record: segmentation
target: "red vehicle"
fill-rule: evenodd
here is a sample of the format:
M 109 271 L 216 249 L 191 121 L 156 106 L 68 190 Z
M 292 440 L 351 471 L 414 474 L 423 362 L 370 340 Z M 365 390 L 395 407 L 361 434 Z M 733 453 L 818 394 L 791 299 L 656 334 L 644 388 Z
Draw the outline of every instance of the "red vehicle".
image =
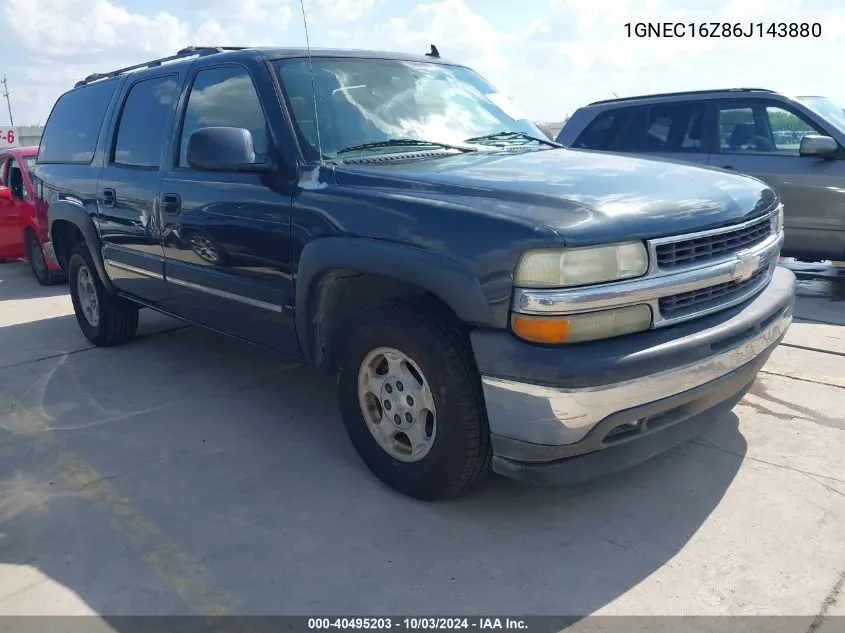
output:
M 38 281 L 43 285 L 51 285 L 64 281 L 65 277 L 56 260 L 55 255 L 47 239 L 47 204 L 36 195 L 31 174 L 39 147 L 23 147 L 0 150 L 0 262 L 13 259 L 27 259 Z

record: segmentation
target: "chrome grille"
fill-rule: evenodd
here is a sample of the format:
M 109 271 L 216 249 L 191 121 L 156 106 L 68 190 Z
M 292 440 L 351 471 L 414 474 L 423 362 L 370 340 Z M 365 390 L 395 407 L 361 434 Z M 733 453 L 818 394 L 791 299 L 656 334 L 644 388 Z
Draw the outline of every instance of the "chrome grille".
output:
M 772 219 L 768 216 L 746 226 L 724 232 L 672 242 L 657 245 L 655 250 L 658 268 L 665 269 L 703 262 L 727 256 L 760 243 L 773 233 Z
M 763 264 L 752 276 L 745 280 L 728 282 L 660 298 L 658 303 L 661 314 L 664 318 L 672 318 L 680 316 L 686 312 L 692 311 L 697 312 L 721 304 L 726 304 L 746 293 L 752 292 L 769 279 L 772 270 L 771 263 Z

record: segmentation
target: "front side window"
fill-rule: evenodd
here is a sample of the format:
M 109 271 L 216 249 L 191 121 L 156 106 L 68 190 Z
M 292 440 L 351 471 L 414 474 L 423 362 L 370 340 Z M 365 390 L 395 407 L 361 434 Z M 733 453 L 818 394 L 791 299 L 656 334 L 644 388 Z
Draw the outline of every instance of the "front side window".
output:
M 337 156 L 340 150 L 362 144 L 404 139 L 459 145 L 472 138 L 505 132 L 517 132 L 544 139 L 543 133 L 517 109 L 515 105 L 474 72 L 466 68 L 435 63 L 378 59 L 313 58 L 313 76 L 308 60 L 296 58 L 274 62 L 301 139 L 315 151 L 318 146 L 318 132 L 323 155 L 330 158 Z M 379 151 L 374 148 L 361 151 L 365 153 Z
M 799 147 L 804 136 L 810 134 L 819 134 L 819 132 L 797 115 L 780 107 L 768 106 L 765 110 L 771 130 L 774 149 L 775 153 L 795 156 L 799 156 Z
M 758 129 L 753 108 L 749 107 L 720 107 L 718 115 L 719 146 L 722 153 L 741 153 L 751 151 L 756 151 L 757 143 Z
M 257 163 L 265 162 L 268 149 L 268 130 L 267 123 L 256 88 L 250 75 L 246 68 L 237 66 L 206 69 L 198 72 L 192 86 L 185 112 L 180 145 L 179 166 L 188 167 L 186 154 L 188 141 L 192 133 L 203 127 L 235 127 L 247 129 L 251 132 Z
M 122 166 L 146 168 L 159 168 L 162 145 L 165 141 L 173 113 L 173 109 L 177 94 L 178 83 L 176 75 L 141 80 L 131 87 L 127 95 L 121 114 L 115 139 L 111 162 Z
M 719 109 L 718 117 L 720 141 L 719 145 L 721 153 L 760 153 L 785 156 L 798 156 L 801 141 L 806 134 L 820 134 L 821 132 L 797 114 L 780 106 L 761 102 L 740 106 L 723 105 Z
M 13 158 L 9 160 L 8 173 L 8 186 L 11 191 L 14 198 L 22 199 L 25 198 L 25 188 L 22 170 L 19 163 L 16 159 Z

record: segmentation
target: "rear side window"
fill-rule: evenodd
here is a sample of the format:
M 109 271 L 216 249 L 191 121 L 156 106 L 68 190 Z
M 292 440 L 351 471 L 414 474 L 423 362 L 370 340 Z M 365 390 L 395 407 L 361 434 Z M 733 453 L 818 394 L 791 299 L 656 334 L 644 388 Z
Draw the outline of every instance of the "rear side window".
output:
M 93 158 L 103 120 L 117 83 L 113 80 L 102 83 L 94 83 L 63 94 L 56 103 L 50 115 L 40 143 L 38 163 L 64 163 L 89 164 Z
M 139 81 L 131 87 L 126 97 L 120 117 L 111 160 L 112 164 L 150 169 L 159 167 L 162 150 L 173 115 L 174 105 L 177 95 L 178 84 L 176 74 Z
M 705 105 L 701 103 L 676 104 L 650 107 L 649 112 L 649 119 L 646 137 L 647 151 L 662 152 L 702 152 L 702 129 Z
M 661 105 L 639 108 L 615 146 L 614 150 L 627 152 L 672 153 L 697 153 L 704 152 L 703 141 L 703 127 L 705 107 L 704 102 Z
M 626 119 L 627 110 L 619 109 L 601 113 L 595 117 L 573 143 L 573 147 L 600 150 L 609 150 Z

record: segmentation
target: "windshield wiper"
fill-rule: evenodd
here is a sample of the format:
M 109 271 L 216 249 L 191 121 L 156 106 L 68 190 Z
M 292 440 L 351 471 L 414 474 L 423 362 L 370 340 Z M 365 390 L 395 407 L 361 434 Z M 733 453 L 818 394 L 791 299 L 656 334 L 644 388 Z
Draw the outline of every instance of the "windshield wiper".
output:
M 520 145 L 530 142 L 534 142 L 547 145 L 553 147 L 560 148 L 564 146 L 551 140 L 533 136 L 525 133 L 513 131 L 505 131 L 496 133 L 467 139 L 463 142 L 488 145 L 500 143 L 507 143 L 514 140 L 522 140 L 526 143 L 520 143 Z
M 447 149 L 452 149 L 466 152 L 478 150 L 472 148 L 457 146 L 439 142 L 400 138 L 382 141 L 372 142 L 351 146 L 339 150 L 335 153 L 338 155 L 351 152 L 386 147 L 427 147 Z

